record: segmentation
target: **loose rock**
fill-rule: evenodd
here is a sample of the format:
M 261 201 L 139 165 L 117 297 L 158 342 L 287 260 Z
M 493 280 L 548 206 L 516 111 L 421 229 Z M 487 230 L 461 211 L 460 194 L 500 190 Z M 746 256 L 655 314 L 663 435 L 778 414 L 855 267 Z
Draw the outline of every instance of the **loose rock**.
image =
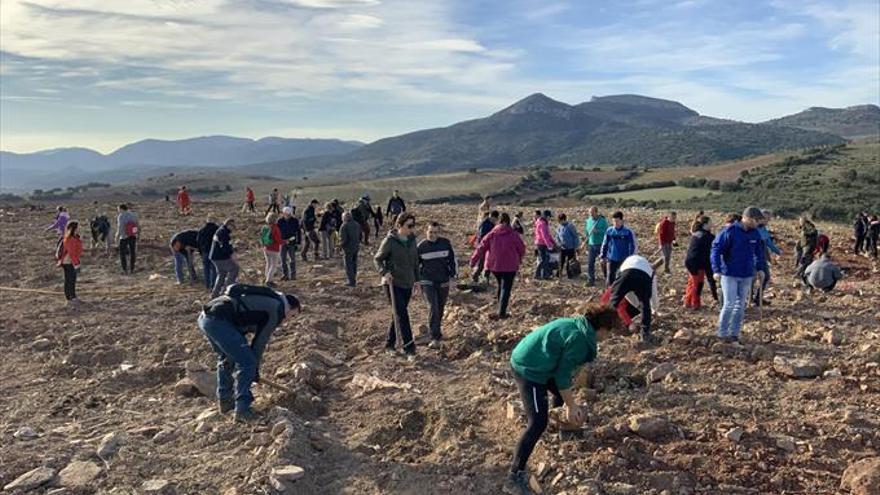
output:
M 10 483 L 4 486 L 4 491 L 21 493 L 34 489 L 49 483 L 56 478 L 56 470 L 46 467 L 38 467 L 21 475 Z
M 813 359 L 792 359 L 781 356 L 776 356 L 773 361 L 774 369 L 779 373 L 792 378 L 813 378 L 822 375 L 823 366 L 817 361 Z
M 69 464 L 58 474 L 59 478 L 58 485 L 64 487 L 77 488 L 86 487 L 101 473 L 101 467 L 94 463 L 87 461 L 74 461 Z
M 880 457 L 873 457 L 858 461 L 848 466 L 843 475 L 840 487 L 843 490 L 848 490 L 854 495 L 880 495 Z
M 628 422 L 628 426 L 631 431 L 641 437 L 650 440 L 654 440 L 668 433 L 669 429 L 669 424 L 665 417 L 659 415 L 647 414 L 630 417 Z
M 146 494 L 159 495 L 175 495 L 176 491 L 169 481 L 162 479 L 154 479 L 150 480 L 144 481 L 141 487 L 142 492 Z
M 671 362 L 667 362 L 657 366 L 648 372 L 646 377 L 648 382 L 651 383 L 659 382 L 675 370 L 675 366 Z
M 96 452 L 98 456 L 103 459 L 107 459 L 115 455 L 124 442 L 125 440 L 124 434 L 117 432 L 112 432 L 103 437 L 98 447 Z

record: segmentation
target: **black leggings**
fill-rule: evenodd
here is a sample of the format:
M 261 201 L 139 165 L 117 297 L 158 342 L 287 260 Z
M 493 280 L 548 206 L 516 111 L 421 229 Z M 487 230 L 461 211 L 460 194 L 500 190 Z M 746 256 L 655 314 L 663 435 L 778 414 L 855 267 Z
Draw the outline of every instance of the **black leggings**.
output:
M 576 260 L 577 258 L 575 249 L 562 249 L 560 254 L 560 258 L 559 273 L 558 275 L 561 279 L 563 272 L 563 270 L 568 278 L 573 278 L 568 264 L 569 260 Z
M 524 379 L 514 371 L 513 375 L 518 386 L 523 403 L 524 410 L 527 417 L 527 427 L 517 444 L 515 456 L 511 468 L 512 472 L 525 470 L 528 460 L 541 436 L 546 429 L 548 422 L 548 392 L 552 393 L 554 397 L 553 407 L 563 406 L 564 402 L 553 378 L 547 384 L 541 384 Z
M 64 291 L 66 300 L 76 299 L 76 281 L 77 275 L 76 270 L 72 264 L 61 264 L 64 276 Z
M 509 301 L 512 293 L 513 283 L 517 272 L 493 272 L 498 284 L 496 295 L 499 305 L 499 310 L 498 314 L 502 316 L 508 316 L 508 311 Z

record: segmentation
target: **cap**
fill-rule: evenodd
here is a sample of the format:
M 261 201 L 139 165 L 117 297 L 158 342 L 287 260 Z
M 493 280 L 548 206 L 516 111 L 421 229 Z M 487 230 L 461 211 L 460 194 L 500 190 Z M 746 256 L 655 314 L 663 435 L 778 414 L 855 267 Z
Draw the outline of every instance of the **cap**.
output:
M 282 209 L 282 212 L 283 214 L 292 215 L 293 211 L 292 207 L 287 206 Z
M 748 217 L 753 219 L 760 220 L 764 218 L 763 212 L 758 208 L 754 206 L 748 206 L 743 212 L 742 217 Z

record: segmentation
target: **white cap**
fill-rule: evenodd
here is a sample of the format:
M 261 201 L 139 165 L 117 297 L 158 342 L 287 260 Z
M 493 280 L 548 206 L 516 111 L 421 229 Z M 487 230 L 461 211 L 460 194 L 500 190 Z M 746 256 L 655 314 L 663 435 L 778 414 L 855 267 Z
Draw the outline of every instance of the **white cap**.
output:
M 282 209 L 282 213 L 285 214 L 292 215 L 293 211 L 293 209 L 292 208 L 288 206 L 289 207 L 285 207 Z

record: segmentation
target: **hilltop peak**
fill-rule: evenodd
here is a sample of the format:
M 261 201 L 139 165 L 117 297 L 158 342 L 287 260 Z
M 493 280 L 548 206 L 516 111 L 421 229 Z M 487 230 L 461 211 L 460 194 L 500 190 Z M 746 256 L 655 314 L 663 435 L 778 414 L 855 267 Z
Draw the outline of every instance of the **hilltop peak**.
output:
M 633 94 L 621 94 L 619 95 L 593 96 L 589 103 L 603 103 L 629 105 L 635 106 L 648 107 L 655 109 L 674 110 L 691 114 L 693 116 L 699 115 L 697 112 L 676 101 Z
M 549 114 L 565 118 L 569 118 L 573 111 L 573 107 L 565 103 L 553 99 L 541 93 L 534 93 L 518 101 L 512 105 L 500 111 L 495 115 L 510 115 L 534 113 Z

